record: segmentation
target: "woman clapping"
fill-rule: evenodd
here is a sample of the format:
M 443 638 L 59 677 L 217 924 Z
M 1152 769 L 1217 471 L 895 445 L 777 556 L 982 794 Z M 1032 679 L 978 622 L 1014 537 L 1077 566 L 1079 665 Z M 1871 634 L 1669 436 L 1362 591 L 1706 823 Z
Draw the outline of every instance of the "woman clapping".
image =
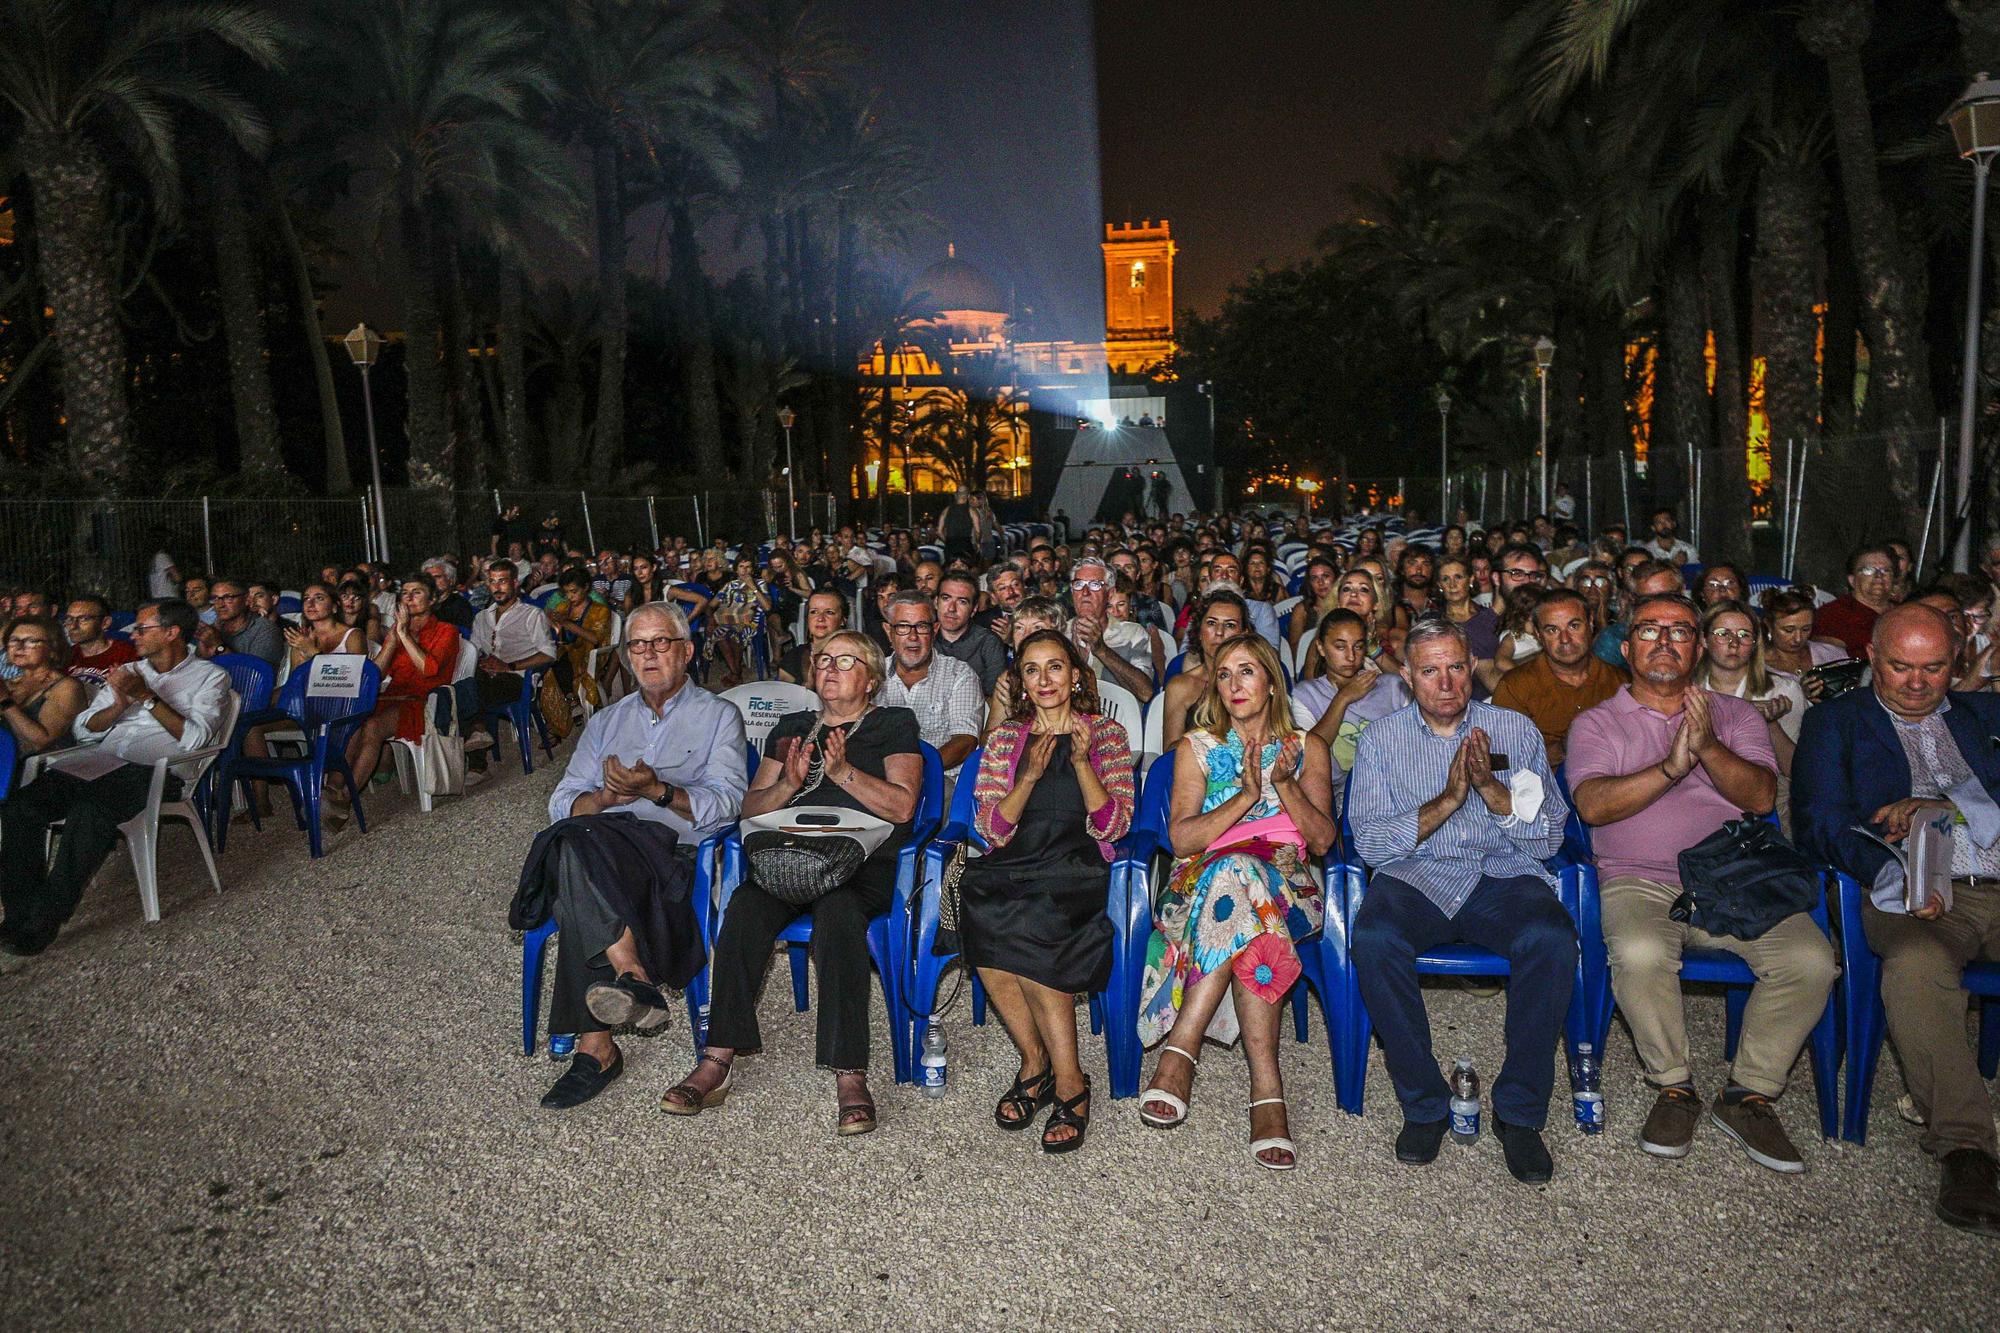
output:
M 1110 978 L 1113 930 L 1105 911 L 1113 843 L 1128 831 L 1133 809 L 1133 766 L 1126 732 L 1100 710 L 1094 675 L 1064 633 L 1041 629 L 1023 641 L 1011 666 L 1013 714 L 989 735 L 977 779 L 974 827 L 991 851 L 967 864 L 962 885 L 960 928 L 962 957 L 979 975 L 1020 1057 L 1020 1074 L 994 1110 L 997 1125 L 1009 1131 L 1028 1127 L 1040 1106 L 1055 1103 L 1040 1137 L 1044 1152 L 1064 1154 L 1081 1146 L 1088 1124 L 1090 1084 L 1078 1065 L 1075 995 L 1102 990 Z

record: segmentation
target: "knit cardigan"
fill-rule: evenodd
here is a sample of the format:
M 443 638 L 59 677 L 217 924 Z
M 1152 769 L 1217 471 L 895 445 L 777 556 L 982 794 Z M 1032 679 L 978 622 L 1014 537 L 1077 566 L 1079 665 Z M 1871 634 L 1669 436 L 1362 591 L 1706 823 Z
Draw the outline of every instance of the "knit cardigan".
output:
M 1115 858 L 1113 845 L 1129 831 L 1134 811 L 1134 782 L 1133 761 L 1124 727 L 1106 715 L 1088 716 L 1091 724 L 1090 765 L 1111 798 L 1107 804 L 1087 816 L 1088 827 L 1107 863 Z M 1004 721 L 987 736 L 975 788 L 974 830 L 990 847 L 997 848 L 1009 841 L 1017 828 L 1000 814 L 999 805 L 1016 784 L 1016 774 L 1032 729 L 1032 719 Z

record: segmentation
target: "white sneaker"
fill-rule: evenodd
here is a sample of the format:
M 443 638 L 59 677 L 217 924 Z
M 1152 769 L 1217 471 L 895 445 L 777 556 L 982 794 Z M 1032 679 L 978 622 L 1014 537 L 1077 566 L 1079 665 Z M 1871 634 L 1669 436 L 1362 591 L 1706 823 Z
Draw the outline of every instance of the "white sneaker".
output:
M 491 735 L 483 731 L 478 731 L 466 740 L 464 747 L 466 753 L 472 753 L 488 749 L 493 747 L 494 741 Z

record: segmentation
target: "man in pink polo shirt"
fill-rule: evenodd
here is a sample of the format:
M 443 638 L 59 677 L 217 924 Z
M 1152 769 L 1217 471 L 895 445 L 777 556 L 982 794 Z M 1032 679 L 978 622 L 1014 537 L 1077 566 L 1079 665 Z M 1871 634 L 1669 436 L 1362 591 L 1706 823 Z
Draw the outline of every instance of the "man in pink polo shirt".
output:
M 1749 1001 L 1729 1083 L 1710 1108 L 1710 1116 L 1756 1163 L 1780 1172 L 1803 1172 L 1804 1162 L 1784 1131 L 1773 1106 L 1805 1041 L 1821 1014 L 1837 970 L 1829 942 L 1807 914 L 1794 914 L 1751 942 L 1709 933 L 1671 919 L 1670 910 L 1681 890 L 1677 856 L 1734 818 L 1771 811 L 1776 793 L 1776 763 L 1767 725 L 1753 704 L 1690 685 L 1701 651 L 1699 611 L 1684 594 L 1645 596 L 1632 610 L 1622 651 L 1633 673 L 1630 685 L 1577 717 L 1569 732 L 1566 766 L 1578 815 L 1591 826 L 1600 874 L 1603 928 L 1616 1000 L 1631 1028 L 1646 1078 L 1661 1090 L 1639 1136 L 1643 1151 L 1675 1159 L 1688 1154 L 1703 1105 L 1691 1072 L 1679 980 L 1682 950 L 1689 946 L 1726 949 L 1745 959 L 1758 978 Z

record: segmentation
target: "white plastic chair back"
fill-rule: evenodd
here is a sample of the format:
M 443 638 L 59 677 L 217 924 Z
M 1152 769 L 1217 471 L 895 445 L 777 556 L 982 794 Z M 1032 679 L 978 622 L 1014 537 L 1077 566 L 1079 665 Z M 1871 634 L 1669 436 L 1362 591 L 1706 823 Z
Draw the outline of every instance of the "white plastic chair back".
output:
M 1138 749 L 1141 756 L 1140 770 L 1142 774 L 1164 750 L 1165 690 L 1154 696 L 1145 710 L 1141 734 L 1142 739 Z
M 806 686 L 778 681 L 757 681 L 743 684 L 724 691 L 720 697 L 734 705 L 742 718 L 747 740 L 761 752 L 766 738 L 781 718 L 790 713 L 801 711 L 817 712 L 820 707 L 819 697 Z
M 1294 653 L 1291 668 L 1295 679 L 1302 677 L 1310 659 L 1309 651 L 1317 634 L 1317 627 L 1306 631 L 1301 637 Z
M 1144 736 L 1144 710 L 1134 694 L 1123 686 L 1101 675 L 1096 686 L 1105 713 L 1124 727 L 1130 746 L 1137 755 Z

